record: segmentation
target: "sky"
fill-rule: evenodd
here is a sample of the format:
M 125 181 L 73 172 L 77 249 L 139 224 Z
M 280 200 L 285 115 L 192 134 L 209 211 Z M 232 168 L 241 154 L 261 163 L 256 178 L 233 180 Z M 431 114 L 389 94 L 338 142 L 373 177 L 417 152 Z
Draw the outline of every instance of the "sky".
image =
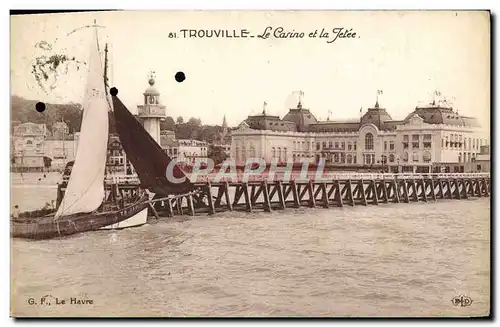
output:
M 73 65 L 59 66 L 57 79 L 53 89 L 44 92 L 33 77 L 32 64 L 38 56 L 59 53 L 83 61 L 87 60 L 93 29 L 83 27 L 97 21 L 100 44 L 110 44 L 111 85 L 118 88 L 120 98 L 133 114 L 144 100 L 142 94 L 147 87 L 149 71 L 155 71 L 156 88 L 161 92 L 160 102 L 166 106 L 167 115 L 200 118 L 204 124 L 221 124 L 224 114 L 230 126 L 236 126 L 249 115 L 261 113 L 265 101 L 267 113 L 283 117 L 290 107 L 296 107 L 299 91 L 303 91 L 302 103 L 321 120 L 359 118 L 361 109 L 373 107 L 379 89 L 384 93 L 378 96 L 381 107 L 385 107 L 393 119 L 403 119 L 418 105 L 429 103 L 437 89 L 441 95 L 436 100 L 447 98 L 461 115 L 477 117 L 484 128 L 489 128 L 490 116 L 490 26 L 488 13 L 474 12 L 323 11 L 300 12 L 296 11 L 210 12 L 129 11 L 11 16 L 11 94 L 40 101 L 56 103 L 81 102 L 87 72 Z M 240 34 L 243 29 L 255 36 L 263 34 L 267 27 L 272 29 L 270 38 L 183 38 L 180 29 L 213 30 L 223 29 Z M 357 37 L 338 39 L 331 43 L 334 28 L 353 29 Z M 304 38 L 275 38 L 272 32 L 280 27 L 285 31 L 304 32 Z M 330 32 L 330 38 L 310 38 L 308 33 L 323 29 Z M 187 79 L 179 84 L 174 77 L 179 70 L 185 73 Z M 53 50 L 44 50 L 37 46 L 42 40 L 51 45 Z M 170 38 L 168 33 L 177 33 L 177 38 Z

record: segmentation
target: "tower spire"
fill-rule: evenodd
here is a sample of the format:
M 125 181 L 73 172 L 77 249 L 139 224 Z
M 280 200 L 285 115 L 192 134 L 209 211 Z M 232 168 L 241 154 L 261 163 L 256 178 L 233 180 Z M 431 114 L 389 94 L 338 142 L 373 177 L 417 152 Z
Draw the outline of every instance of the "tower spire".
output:
M 301 89 L 299 92 L 299 98 L 297 106 L 298 109 L 302 109 L 302 98 L 304 94 L 304 93 Z
M 382 95 L 383 94 L 383 90 L 380 89 L 378 90 L 377 91 L 376 101 L 375 108 L 379 108 L 379 95 Z
M 149 80 L 148 82 L 152 87 L 155 83 L 155 71 L 150 71 L 149 74 Z
M 227 125 L 226 116 L 224 113 L 222 127 L 225 128 L 227 128 Z

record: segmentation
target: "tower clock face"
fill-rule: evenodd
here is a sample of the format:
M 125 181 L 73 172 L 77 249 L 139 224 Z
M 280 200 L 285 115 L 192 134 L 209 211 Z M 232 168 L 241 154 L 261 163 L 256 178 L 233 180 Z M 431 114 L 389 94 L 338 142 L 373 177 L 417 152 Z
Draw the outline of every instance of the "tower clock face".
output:
M 155 100 L 154 97 L 151 96 L 149 99 L 149 103 L 152 104 L 154 104 Z

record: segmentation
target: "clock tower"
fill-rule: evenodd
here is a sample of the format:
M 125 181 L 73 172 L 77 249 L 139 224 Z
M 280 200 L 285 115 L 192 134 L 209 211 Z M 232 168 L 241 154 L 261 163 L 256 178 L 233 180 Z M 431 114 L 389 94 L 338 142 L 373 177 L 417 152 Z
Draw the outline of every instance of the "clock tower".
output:
M 138 116 L 141 120 L 145 129 L 152 137 L 160 145 L 160 122 L 165 120 L 166 115 L 165 110 L 165 106 L 161 105 L 159 100 L 160 94 L 154 86 L 155 82 L 154 76 L 154 72 L 150 72 L 150 77 L 148 82 L 149 86 L 143 94 L 144 96 L 144 103 L 137 106 L 138 110 Z

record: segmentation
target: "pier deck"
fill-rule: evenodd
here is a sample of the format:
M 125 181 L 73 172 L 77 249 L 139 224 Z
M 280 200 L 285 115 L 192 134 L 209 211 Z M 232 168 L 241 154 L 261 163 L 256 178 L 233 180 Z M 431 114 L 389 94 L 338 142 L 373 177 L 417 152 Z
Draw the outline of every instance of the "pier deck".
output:
M 165 216 L 211 214 L 228 211 L 265 211 L 282 210 L 288 208 L 311 207 L 320 207 L 327 208 L 332 207 L 377 205 L 387 203 L 404 203 L 438 201 L 442 199 L 467 199 L 473 197 L 487 197 L 491 194 L 490 185 L 490 175 L 486 173 L 434 174 L 367 174 L 346 173 L 342 174 L 328 174 L 327 180 L 316 181 L 306 180 L 284 181 L 276 177 L 272 182 L 265 176 L 250 176 L 246 182 L 238 177 L 238 181 L 215 181 L 207 176 L 205 181 L 198 179 L 196 183 L 202 190 L 201 194 L 174 199 L 158 199 L 153 205 L 158 215 Z

